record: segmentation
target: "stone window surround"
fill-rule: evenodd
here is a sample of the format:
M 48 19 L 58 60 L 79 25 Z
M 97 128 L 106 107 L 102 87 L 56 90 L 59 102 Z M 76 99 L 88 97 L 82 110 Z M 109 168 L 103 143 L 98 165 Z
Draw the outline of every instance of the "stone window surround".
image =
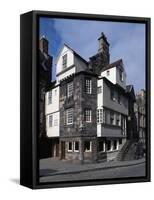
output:
M 75 141 L 74 140 L 73 145 L 74 152 L 79 152 L 79 141 Z M 76 149 L 76 144 L 78 144 L 78 149 Z
M 112 152 L 120 150 L 119 149 L 119 139 L 112 139 L 114 140 L 111 139 L 106 141 L 110 141 L 110 145 L 111 145 L 109 150 L 106 150 L 106 152 Z M 113 144 L 114 146 L 113 142 L 116 141 L 117 143 L 117 148 L 115 149 L 113 149 Z M 107 145 L 105 142 L 105 147 Z
M 92 141 L 84 141 L 84 152 L 92 152 Z M 85 149 L 85 143 L 89 143 L 90 147 L 88 151 L 88 149 Z
M 67 84 L 67 97 L 71 97 L 73 94 L 73 81 L 72 81 L 68 83 Z
M 84 113 L 84 118 L 86 123 L 91 123 L 92 121 L 92 109 L 90 108 L 85 108 Z
M 92 79 L 87 77 L 85 79 L 85 93 L 88 94 L 92 94 Z
M 68 141 L 68 152 L 72 152 L 73 150 L 73 142 L 71 140 L 69 143 Z M 70 146 L 69 145 L 71 144 L 71 149 L 69 149 Z
M 69 125 L 73 124 L 73 108 L 68 108 L 66 111 L 66 124 Z

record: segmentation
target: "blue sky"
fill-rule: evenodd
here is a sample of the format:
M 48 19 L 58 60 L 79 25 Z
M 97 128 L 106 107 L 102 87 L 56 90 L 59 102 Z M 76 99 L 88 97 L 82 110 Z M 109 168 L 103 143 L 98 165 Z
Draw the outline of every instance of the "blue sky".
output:
M 88 61 L 89 57 L 90 57 L 97 53 L 98 46 L 98 42 L 97 40 L 101 33 L 104 32 L 110 44 L 110 62 L 113 62 L 121 58 L 123 59 L 124 64 L 127 76 L 127 84 L 133 84 L 136 92 L 145 87 L 145 25 L 143 24 L 132 23 L 110 22 L 84 20 L 59 19 L 47 18 L 42 17 L 44 18 L 40 18 L 40 31 L 39 29 L 40 38 L 43 34 L 49 41 L 49 54 L 53 56 L 54 61 L 53 64 L 52 77 L 53 81 L 56 78 L 55 73 L 55 59 L 64 43 L 66 43 L 72 48 L 79 54 Z

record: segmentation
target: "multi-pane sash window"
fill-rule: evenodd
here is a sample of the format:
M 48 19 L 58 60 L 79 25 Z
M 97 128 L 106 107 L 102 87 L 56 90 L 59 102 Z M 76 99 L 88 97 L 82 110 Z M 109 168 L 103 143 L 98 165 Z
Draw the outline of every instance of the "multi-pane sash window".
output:
M 102 123 L 103 121 L 103 110 L 102 109 L 98 109 L 97 112 L 97 123 Z
M 91 113 L 92 113 L 91 109 L 85 109 L 85 121 L 87 122 L 91 122 Z
M 49 127 L 52 127 L 53 123 L 53 115 L 49 115 Z
M 73 95 L 73 82 L 69 82 L 67 85 L 67 96 L 70 97 Z
M 87 94 L 91 94 L 92 92 L 92 80 L 87 78 L 85 81 L 85 89 Z
M 69 108 L 68 110 L 67 108 L 66 114 L 67 122 L 68 126 L 69 124 L 73 124 L 73 108 Z
M 48 104 L 51 104 L 52 102 L 52 92 L 51 90 L 48 94 Z
M 63 68 L 64 70 L 67 66 L 67 54 L 65 54 L 62 58 L 62 62 Z

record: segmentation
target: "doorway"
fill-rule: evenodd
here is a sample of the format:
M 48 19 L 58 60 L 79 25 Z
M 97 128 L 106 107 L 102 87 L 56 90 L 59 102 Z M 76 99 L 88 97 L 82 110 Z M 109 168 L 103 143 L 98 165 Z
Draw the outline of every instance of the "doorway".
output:
M 65 159 L 65 142 L 61 142 L 61 159 Z

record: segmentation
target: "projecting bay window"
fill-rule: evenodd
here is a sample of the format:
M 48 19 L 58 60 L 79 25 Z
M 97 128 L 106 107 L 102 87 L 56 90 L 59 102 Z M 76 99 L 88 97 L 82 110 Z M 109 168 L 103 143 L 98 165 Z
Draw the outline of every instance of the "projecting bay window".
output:
M 66 119 L 67 125 L 69 125 L 73 124 L 73 108 L 70 108 L 66 110 Z
M 91 121 L 92 115 L 91 117 L 92 113 L 91 109 L 85 109 L 85 122 L 90 123 L 91 123 Z
M 90 78 L 86 78 L 85 83 L 85 90 L 86 94 L 91 94 L 92 92 L 92 80 Z
M 48 104 L 51 104 L 52 102 L 52 91 L 48 92 Z
M 73 82 L 69 82 L 67 85 L 67 96 L 70 97 L 73 95 Z
M 52 127 L 53 125 L 53 115 L 49 115 L 49 127 Z
M 67 66 L 67 54 L 65 54 L 62 58 L 62 64 L 64 70 Z
M 102 123 L 103 121 L 103 110 L 102 109 L 98 109 L 97 112 L 97 123 Z

